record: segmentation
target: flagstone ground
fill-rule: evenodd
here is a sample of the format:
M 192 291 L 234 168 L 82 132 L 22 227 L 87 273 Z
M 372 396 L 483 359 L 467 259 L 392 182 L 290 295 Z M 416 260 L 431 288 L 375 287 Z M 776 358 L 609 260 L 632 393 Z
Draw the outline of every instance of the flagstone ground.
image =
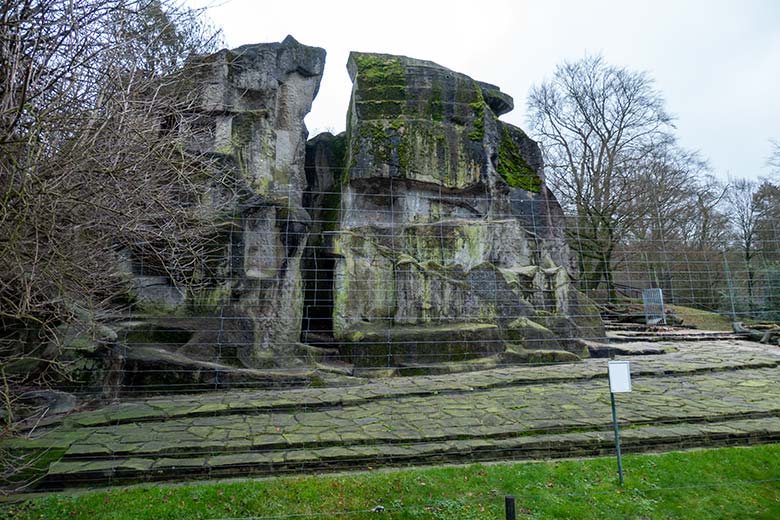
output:
M 46 453 L 51 462 L 38 487 L 46 489 L 140 481 L 297 472 L 483 460 L 534 459 L 612 453 L 613 439 L 605 359 L 594 358 L 575 363 L 540 366 L 513 366 L 459 374 L 407 377 L 369 381 L 351 386 L 264 391 L 231 391 L 137 399 L 42 422 L 20 438 L 3 443 L 19 452 Z M 769 442 L 780 440 L 780 348 L 746 341 L 725 334 L 670 333 L 650 338 L 623 332 L 614 334 L 618 353 L 656 352 L 639 356 L 617 356 L 632 361 L 633 392 L 617 396 L 624 452 Z

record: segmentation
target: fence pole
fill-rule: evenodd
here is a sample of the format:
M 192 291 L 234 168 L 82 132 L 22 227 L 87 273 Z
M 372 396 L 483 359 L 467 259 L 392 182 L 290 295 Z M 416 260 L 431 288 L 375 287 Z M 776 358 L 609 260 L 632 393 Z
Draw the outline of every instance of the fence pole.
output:
M 506 517 L 505 515 L 506 520 L 516 520 L 515 501 L 515 496 L 505 496 L 505 509 Z
M 614 393 L 610 392 L 614 433 L 617 457 L 617 462 L 619 477 L 619 481 L 621 488 L 624 484 L 624 479 L 622 466 L 621 447 L 620 449 L 619 431 Z
M 725 271 L 726 278 L 729 291 L 729 297 L 731 305 L 732 315 L 732 324 L 737 323 L 737 317 L 735 307 L 735 294 L 728 262 L 725 249 L 723 251 L 723 255 Z

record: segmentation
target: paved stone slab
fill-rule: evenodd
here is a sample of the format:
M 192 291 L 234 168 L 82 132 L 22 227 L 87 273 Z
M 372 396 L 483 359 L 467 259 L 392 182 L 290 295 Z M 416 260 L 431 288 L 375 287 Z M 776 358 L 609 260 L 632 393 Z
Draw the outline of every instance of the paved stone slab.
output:
M 606 378 L 605 361 L 601 359 L 588 359 L 579 363 L 533 366 L 510 366 L 485 371 L 435 376 L 402 377 L 346 387 L 285 390 L 220 392 L 199 395 L 156 398 L 126 402 L 91 412 L 78 413 L 68 417 L 66 422 L 79 426 L 98 426 L 150 420 L 159 420 L 187 416 L 244 413 L 266 410 L 278 410 L 285 413 L 295 409 L 342 406 L 373 400 L 390 400 L 409 395 L 429 396 L 439 393 L 454 393 L 505 386 L 544 384 L 570 380 L 589 380 L 595 378 Z M 780 349 L 751 342 L 730 340 L 719 342 L 691 342 L 663 341 L 652 344 L 654 349 L 663 349 L 667 354 L 625 358 L 632 360 L 632 371 L 636 375 L 680 374 L 744 368 L 777 367 L 780 363 Z M 619 344 L 621 350 L 641 349 L 647 345 L 640 342 Z
M 62 459 L 52 464 L 43 486 L 100 485 L 129 481 L 343 468 L 450 460 L 482 460 L 507 457 L 528 458 L 597 454 L 611 450 L 611 421 L 605 359 L 591 359 L 575 364 L 506 367 L 471 373 L 389 379 L 340 388 L 226 392 L 136 400 L 77 415 L 37 428 L 28 438 L 11 440 L 3 444 L 18 450 L 40 450 L 52 448 L 65 452 Z M 631 358 L 635 391 L 617 396 L 626 449 L 659 449 L 685 446 L 774 441 L 780 434 L 780 348 L 741 341 L 654 341 L 653 345 L 668 353 Z
M 612 430 L 604 430 L 503 438 L 490 441 L 483 439 L 457 439 L 445 442 L 430 442 L 410 444 L 357 445 L 353 446 L 287 450 L 283 452 L 255 451 L 196 458 L 137 458 L 102 460 L 93 462 L 71 461 L 54 463 L 47 477 L 47 484 L 52 485 L 69 483 L 96 484 L 109 480 L 117 484 L 123 481 L 260 474 L 275 474 L 291 472 L 363 467 L 392 466 L 423 463 L 436 457 L 451 461 L 468 462 L 501 459 L 525 460 L 587 455 L 612 454 L 614 450 Z M 625 453 L 668 449 L 679 449 L 712 444 L 731 445 L 780 440 L 780 417 L 763 419 L 735 420 L 727 424 L 715 423 L 645 426 L 632 427 L 622 430 L 621 441 Z
M 254 449 L 278 449 L 327 444 L 403 442 L 475 437 L 497 437 L 591 428 L 608 428 L 611 420 L 608 394 L 604 380 L 553 383 L 542 385 L 474 390 L 466 393 L 400 397 L 395 400 L 367 402 L 325 410 L 303 410 L 294 414 L 260 413 L 253 415 L 240 414 L 175 419 L 166 421 L 91 427 L 91 435 L 81 438 L 73 437 L 65 456 L 70 457 L 98 456 L 164 455 L 195 451 L 216 454 Z M 773 368 L 664 377 L 641 376 L 635 379 L 633 393 L 619 396 L 621 419 L 628 424 L 651 424 L 661 422 L 688 422 L 780 414 L 780 370 Z M 56 440 L 61 433 L 53 431 L 47 435 Z

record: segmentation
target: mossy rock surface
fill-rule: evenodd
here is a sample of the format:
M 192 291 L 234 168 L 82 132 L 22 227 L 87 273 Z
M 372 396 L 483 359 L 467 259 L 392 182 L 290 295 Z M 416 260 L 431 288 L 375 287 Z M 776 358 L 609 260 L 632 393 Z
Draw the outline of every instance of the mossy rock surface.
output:
M 522 344 L 525 349 L 530 350 L 563 350 L 558 340 L 558 336 L 548 328 L 528 318 L 518 318 L 507 325 L 503 333 L 506 338 L 514 342 Z
M 507 126 L 503 126 L 501 140 L 499 146 L 497 171 L 506 183 L 510 186 L 516 188 L 521 188 L 527 191 L 537 193 L 541 191 L 542 182 L 537 172 L 527 162 L 513 138 L 512 133 Z
M 428 362 L 437 363 L 460 361 L 482 357 L 503 351 L 504 347 L 496 325 L 481 323 L 460 323 L 454 324 L 376 328 L 365 330 L 355 330 L 346 335 L 346 339 L 341 342 L 341 352 L 345 355 L 357 366 L 388 367 Z
M 480 85 L 470 78 L 430 62 L 399 56 L 352 52 L 347 67 L 354 82 L 347 133 L 350 137 L 351 176 L 355 178 L 370 176 L 382 170 L 382 176 L 407 178 L 454 188 L 465 188 L 479 183 L 486 167 L 486 159 L 481 143 L 485 133 L 485 122 L 490 112 L 484 100 Z

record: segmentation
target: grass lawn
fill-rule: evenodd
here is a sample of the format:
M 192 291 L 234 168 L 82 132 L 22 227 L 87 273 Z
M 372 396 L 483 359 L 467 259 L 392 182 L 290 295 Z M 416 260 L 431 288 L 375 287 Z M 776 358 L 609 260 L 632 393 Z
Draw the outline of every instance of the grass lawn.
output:
M 682 319 L 685 326 L 691 326 L 699 329 L 721 331 L 732 331 L 731 318 L 724 315 L 694 308 L 670 304 L 666 307 Z
M 331 519 L 504 519 L 504 495 L 515 494 L 518 518 L 673 519 L 754 518 L 780 519 L 780 444 L 742 448 L 728 448 L 650 455 L 629 455 L 624 458 L 626 485 L 618 487 L 614 458 L 607 458 L 529 463 L 453 466 L 403 470 L 361 472 L 346 474 L 171 485 L 150 485 L 85 492 L 75 495 L 52 495 L 14 504 L 0 505 L 0 517 L 18 519 L 139 519 L 280 518 L 323 517 Z M 383 513 L 367 512 L 379 504 L 385 508 Z

